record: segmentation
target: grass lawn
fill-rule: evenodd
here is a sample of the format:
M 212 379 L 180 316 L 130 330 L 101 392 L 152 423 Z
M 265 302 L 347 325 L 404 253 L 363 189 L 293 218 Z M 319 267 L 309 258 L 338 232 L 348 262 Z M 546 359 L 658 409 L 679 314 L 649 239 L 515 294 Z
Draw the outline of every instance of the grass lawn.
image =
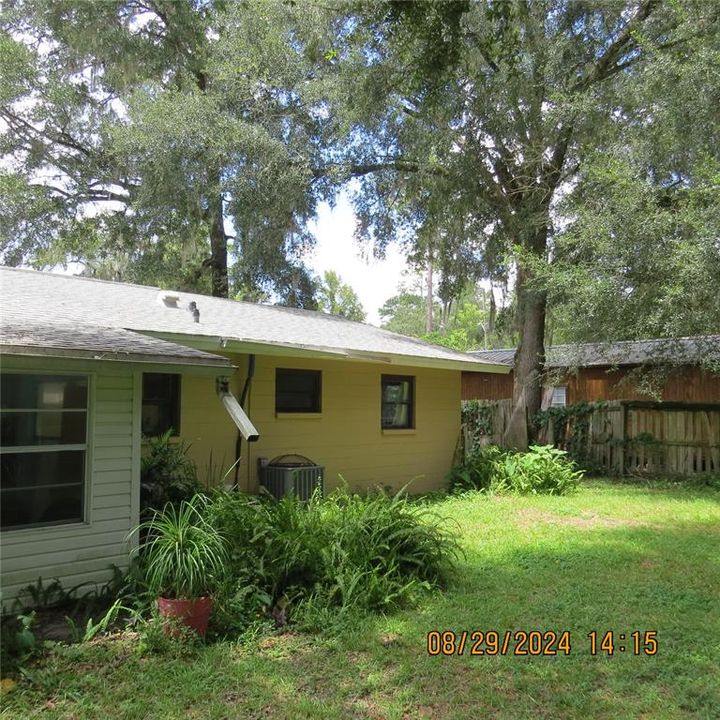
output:
M 3 698 L 2 718 L 471 718 L 720 718 L 720 491 L 664 485 L 646 486 L 593 481 L 570 497 L 489 498 L 477 496 L 440 501 L 437 510 L 459 524 L 466 553 L 454 584 L 445 592 L 424 596 L 416 608 L 357 623 L 341 634 L 312 636 L 288 633 L 241 644 L 227 642 L 194 649 L 182 657 L 140 656 L 132 639 L 101 640 L 84 646 L 59 647 L 32 671 L 36 683 L 24 682 Z M 571 634 L 571 652 L 553 657 L 469 656 L 469 642 L 463 656 L 428 656 L 425 646 L 428 630 L 568 630 Z M 658 655 L 633 656 L 631 639 L 621 643 L 618 636 L 636 631 L 657 631 Z M 591 656 L 588 631 L 615 631 L 616 655 Z

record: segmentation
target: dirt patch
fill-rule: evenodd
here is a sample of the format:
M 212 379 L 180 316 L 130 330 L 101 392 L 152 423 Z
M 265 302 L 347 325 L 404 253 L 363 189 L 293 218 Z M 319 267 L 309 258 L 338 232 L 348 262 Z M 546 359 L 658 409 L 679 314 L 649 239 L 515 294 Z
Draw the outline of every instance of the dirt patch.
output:
M 516 524 L 525 530 L 538 525 L 549 524 L 560 526 L 566 526 L 581 529 L 627 527 L 635 527 L 645 525 L 643 521 L 636 519 L 621 519 L 605 516 L 589 511 L 583 512 L 579 515 L 558 515 L 550 512 L 527 508 L 519 511 L 516 516 Z
M 401 636 L 397 633 L 391 632 L 381 634 L 380 639 L 381 643 L 386 647 L 394 646 L 395 645 L 399 645 L 401 640 Z
M 294 644 L 302 644 L 303 639 L 297 632 L 285 632 L 283 633 L 263 638 L 258 642 L 258 649 L 262 651 L 281 649 L 285 649 Z
M 351 708 L 357 712 L 353 715 L 372 720 L 384 720 L 387 716 L 381 705 L 373 700 L 366 698 L 358 698 L 353 700 L 348 709 Z

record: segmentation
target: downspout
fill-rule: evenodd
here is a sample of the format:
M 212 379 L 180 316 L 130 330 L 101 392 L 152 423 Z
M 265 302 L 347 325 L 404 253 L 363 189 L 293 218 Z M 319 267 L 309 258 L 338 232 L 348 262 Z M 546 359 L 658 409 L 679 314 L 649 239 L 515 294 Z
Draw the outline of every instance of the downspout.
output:
M 255 355 L 251 353 L 248 357 L 248 367 L 246 379 L 242 391 L 240 399 L 240 406 L 244 409 L 251 383 L 255 370 Z M 236 439 L 235 452 L 235 462 L 234 485 L 236 492 L 239 491 L 239 480 L 240 464 L 243 435 L 238 431 Z M 248 490 L 249 488 L 249 476 L 248 478 Z

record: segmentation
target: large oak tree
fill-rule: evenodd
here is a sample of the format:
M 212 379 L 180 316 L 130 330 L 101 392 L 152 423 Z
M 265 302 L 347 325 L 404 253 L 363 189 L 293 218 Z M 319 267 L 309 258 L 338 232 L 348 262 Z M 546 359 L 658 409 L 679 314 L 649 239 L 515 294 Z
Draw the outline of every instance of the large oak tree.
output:
M 227 3 L 220 0 L 120 0 L 92 3 L 81 0 L 19 0 L 2 4 L 0 124 L 4 125 L 0 187 L 3 216 L 0 222 L 3 263 L 51 264 L 78 260 L 94 275 L 144 282 L 173 282 L 227 296 L 230 280 L 238 290 L 252 296 L 260 288 L 273 290 L 292 304 L 311 304 L 313 283 L 298 258 L 311 239 L 304 224 L 329 186 L 312 171 L 319 163 L 319 137 L 326 120 L 311 81 L 328 62 L 314 38 L 313 10 L 276 3 Z
M 593 172 L 606 147 L 617 151 L 640 136 L 639 127 L 652 134 L 669 106 L 677 86 L 667 71 L 683 76 L 697 62 L 699 48 L 717 48 L 718 5 L 656 0 L 610 0 L 601 3 L 576 0 L 481 0 L 464 2 L 385 3 L 349 13 L 339 25 L 339 56 L 348 81 L 337 90 L 348 128 L 341 154 L 362 181 L 355 196 L 361 232 L 381 245 L 395 236 L 421 248 L 435 244 L 477 248 L 472 252 L 489 276 L 501 266 L 514 277 L 519 344 L 515 360 L 514 416 L 507 442 L 523 446 L 532 432 L 531 418 L 540 407 L 548 294 L 560 299 L 551 270 L 560 254 L 568 268 L 582 256 L 587 269 L 594 256 L 603 255 L 602 245 L 625 248 L 607 268 L 612 272 L 637 250 L 636 238 L 617 227 L 614 236 L 591 237 L 592 207 L 586 203 L 582 220 L 585 248 L 574 255 L 568 238 L 561 254 L 558 242 L 560 230 L 568 234 L 577 219 L 576 199 L 587 198 Z M 655 166 L 651 183 L 636 172 L 633 182 L 637 192 L 652 194 L 675 183 L 679 165 L 686 165 L 676 188 L 693 186 L 693 174 L 685 151 L 692 143 L 676 143 L 678 127 L 665 147 L 673 153 L 667 162 Z M 647 205 L 633 214 L 637 225 L 655 210 Z M 705 77 L 706 92 L 717 89 L 711 72 Z M 712 68 L 713 53 L 704 53 L 704 69 Z M 648 232 L 643 235 L 643 249 L 649 249 Z M 640 283 L 642 264 L 635 262 Z

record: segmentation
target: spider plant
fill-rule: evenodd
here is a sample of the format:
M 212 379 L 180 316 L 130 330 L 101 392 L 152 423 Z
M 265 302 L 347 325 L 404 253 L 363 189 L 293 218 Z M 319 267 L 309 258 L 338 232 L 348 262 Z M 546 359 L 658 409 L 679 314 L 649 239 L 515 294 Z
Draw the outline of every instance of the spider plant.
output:
M 147 530 L 147 538 L 141 547 L 146 563 L 146 580 L 150 589 L 162 597 L 181 599 L 197 598 L 208 594 L 222 575 L 228 559 L 225 539 L 205 518 L 203 512 L 205 501 L 202 496 L 198 495 L 177 505 L 167 504 L 162 511 L 156 512 L 153 518 L 139 526 Z

